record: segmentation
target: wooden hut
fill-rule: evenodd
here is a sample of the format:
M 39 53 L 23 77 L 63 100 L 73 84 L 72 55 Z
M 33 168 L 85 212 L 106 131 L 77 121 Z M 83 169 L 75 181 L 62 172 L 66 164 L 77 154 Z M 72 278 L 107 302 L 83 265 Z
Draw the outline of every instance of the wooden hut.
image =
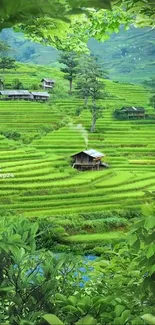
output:
M 140 119 L 144 119 L 145 117 L 145 109 L 142 107 L 137 107 L 131 106 L 133 107 L 123 107 L 121 110 L 122 113 L 126 115 L 129 119 L 135 119 L 133 118 Z
M 54 87 L 55 81 L 56 80 L 45 78 L 44 78 L 41 80 L 43 89 L 52 89 Z
M 1 97 L 1 99 L 6 100 L 29 100 L 31 99 L 31 95 L 29 91 L 25 90 L 2 90 L 0 91 Z
M 48 100 L 50 96 L 48 93 L 49 92 L 31 92 L 32 96 L 32 99 L 36 101 L 43 101 L 44 102 Z
M 103 167 L 108 167 L 108 165 L 102 162 L 101 159 L 101 158 L 105 156 L 105 155 L 93 149 L 88 149 L 90 150 L 85 150 L 71 156 L 73 160 L 73 164 L 72 167 L 77 169 L 80 170 L 98 170 Z

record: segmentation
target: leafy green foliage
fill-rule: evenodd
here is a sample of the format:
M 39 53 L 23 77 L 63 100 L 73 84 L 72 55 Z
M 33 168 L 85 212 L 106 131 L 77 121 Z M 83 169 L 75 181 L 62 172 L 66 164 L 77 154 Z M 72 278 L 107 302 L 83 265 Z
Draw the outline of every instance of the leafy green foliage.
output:
M 8 45 L 6 41 L 1 40 L 0 43 L 0 57 L 3 57 L 11 50 L 9 45 Z
M 43 318 L 51 325 L 63 325 L 63 324 L 59 318 L 55 315 L 49 314 L 45 314 Z
M 102 90 L 104 89 L 104 84 L 98 79 L 103 77 L 106 73 L 103 69 L 97 57 L 91 56 L 85 56 L 81 58 L 81 62 L 77 68 L 78 73 L 77 90 L 77 94 L 85 100 L 84 104 L 86 108 L 87 106 L 88 100 L 90 97 L 92 101 L 92 105 L 89 106 L 89 109 L 92 115 L 92 121 L 91 132 L 94 132 L 95 130 L 96 121 L 102 116 L 102 112 L 103 108 L 104 107 L 96 105 L 97 100 L 104 98 L 104 94 Z
M 13 81 L 12 86 L 13 89 L 23 89 L 24 87 L 22 82 L 17 78 L 16 77 Z
M 129 237 L 134 236 L 134 240 L 130 238 L 131 249 L 125 242 L 121 242 L 113 247 L 109 246 L 105 246 L 102 252 L 102 257 L 91 264 L 85 264 L 84 268 L 89 280 L 84 282 L 82 276 L 80 269 L 80 259 L 71 255 L 65 255 L 55 258 L 52 253 L 42 250 L 36 250 L 35 237 L 38 230 L 38 225 L 27 220 L 15 219 L 1 219 L 0 236 L 0 256 L 2 261 L 0 271 L 0 297 L 1 323 L 9 321 L 10 325 L 32 324 L 35 325 L 40 324 L 45 325 L 45 321 L 50 324 L 77 324 L 75 325 L 84 324 L 104 324 L 121 325 L 127 322 L 129 325 L 144 324 L 143 320 L 149 324 L 154 324 L 154 306 L 153 281 L 150 286 L 146 285 L 146 278 L 153 274 L 150 267 L 154 266 L 154 252 L 148 254 L 151 239 L 154 244 L 154 237 L 152 237 L 154 230 L 153 210 L 149 211 L 147 206 L 148 217 L 143 216 L 143 219 L 133 226 L 132 233 Z M 139 250 L 135 241 L 137 235 L 142 243 Z M 143 214 L 147 213 L 144 209 Z M 149 258 L 149 264 L 146 262 Z
M 16 67 L 15 60 L 8 57 L 2 57 L 0 61 L 0 69 L 4 70 L 2 71 L 4 72 L 6 70 L 15 69 Z
M 78 58 L 76 53 L 72 52 L 66 53 L 68 52 L 63 52 L 60 57 L 59 60 L 60 63 L 63 64 L 63 67 L 60 68 L 61 70 L 64 74 L 64 78 L 68 80 L 69 82 L 69 91 L 70 95 L 72 93 L 73 81 L 74 80 L 77 73 L 77 69 L 76 69 L 78 65 Z
M 155 110 L 155 95 L 153 95 L 150 99 L 150 104 Z

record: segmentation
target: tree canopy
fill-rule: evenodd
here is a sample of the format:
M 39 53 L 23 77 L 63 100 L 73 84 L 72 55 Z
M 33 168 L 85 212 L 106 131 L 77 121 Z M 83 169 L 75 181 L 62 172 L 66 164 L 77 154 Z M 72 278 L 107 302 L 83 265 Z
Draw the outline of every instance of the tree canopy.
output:
M 16 0 L 16 2 L 12 0 L 2 0 L 0 4 L 0 30 L 7 28 L 14 27 L 23 31 L 30 38 L 36 41 L 46 44 L 50 44 L 58 48 L 65 50 L 83 50 L 84 45 L 91 36 L 101 40 L 108 38 L 110 33 L 119 31 L 120 25 L 124 24 L 127 29 L 130 23 L 140 27 L 147 26 L 154 27 L 154 13 L 155 15 L 154 1 L 149 1 L 142 0 L 140 1 L 130 0 L 51 0 L 43 1 L 45 0 Z

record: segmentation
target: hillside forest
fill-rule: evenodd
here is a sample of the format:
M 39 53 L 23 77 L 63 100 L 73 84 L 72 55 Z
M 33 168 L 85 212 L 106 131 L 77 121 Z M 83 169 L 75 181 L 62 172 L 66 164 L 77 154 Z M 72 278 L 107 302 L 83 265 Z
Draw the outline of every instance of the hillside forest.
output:
M 0 325 L 155 325 L 155 130 L 155 40 L 154 21 L 155 9 L 153 1 L 113 0 L 48 0 L 46 4 L 43 0 L 18 0 L 16 4 L 11 0 L 4 0 L 0 5 L 0 212 Z

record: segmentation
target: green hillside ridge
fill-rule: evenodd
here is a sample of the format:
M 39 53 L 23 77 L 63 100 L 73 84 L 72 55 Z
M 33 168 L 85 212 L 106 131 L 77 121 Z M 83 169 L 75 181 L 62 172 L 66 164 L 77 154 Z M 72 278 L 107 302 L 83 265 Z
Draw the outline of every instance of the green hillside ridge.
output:
M 155 32 L 154 29 L 143 28 L 139 29 L 140 28 L 131 27 L 128 31 L 124 31 L 122 26 L 120 33 L 111 35 L 110 39 L 102 43 L 92 39 L 89 41 L 88 45 L 92 53 L 99 56 L 102 60 L 104 65 L 109 72 L 109 75 L 112 80 L 134 83 L 140 83 L 154 76 L 155 66 L 155 44 L 153 40 L 155 36 Z M 46 46 L 28 41 L 24 37 L 21 33 L 15 33 L 11 30 L 4 30 L 1 34 L 0 39 L 6 40 L 12 48 L 11 55 L 18 61 L 39 64 L 43 64 L 58 66 L 58 61 L 59 51 L 49 46 Z
M 83 105 L 83 100 L 68 95 L 64 98 L 57 99 L 51 95 L 50 103 L 40 103 L 21 101 L 0 101 L 1 134 L 0 139 L 0 215 L 8 214 L 23 215 L 30 218 L 41 217 L 47 217 L 66 228 L 71 235 L 78 234 L 77 230 L 73 234 L 73 226 L 76 220 L 80 220 L 80 229 L 89 233 L 101 233 L 105 231 L 105 221 L 102 215 L 114 211 L 113 215 L 121 214 L 121 210 L 140 210 L 141 204 L 153 202 L 155 187 L 155 120 L 146 120 L 121 121 L 113 119 L 113 111 L 125 105 L 145 106 L 147 113 L 154 113 L 153 108 L 149 106 L 150 92 L 139 85 L 123 84 L 105 80 L 108 97 L 100 102 L 106 107 L 103 114 L 103 118 L 98 119 L 96 133 L 89 133 L 91 122 L 90 112 L 84 109 L 80 116 L 75 115 L 78 107 Z M 93 171 L 79 172 L 71 167 L 70 155 L 86 148 L 82 135 L 68 126 L 69 121 L 75 124 L 82 124 L 88 132 L 89 142 L 89 147 L 103 152 L 106 156 L 104 160 L 109 164 L 110 168 L 99 171 Z M 43 66 L 19 64 L 17 71 L 12 71 L 5 75 L 7 82 L 11 82 L 12 78 L 20 78 L 27 87 L 35 82 L 40 83 L 40 79 L 45 75 L 54 78 L 59 88 L 62 84 L 62 91 L 67 92 L 68 84 L 63 78 L 63 74 L 57 69 Z M 107 236 L 99 236 L 98 241 L 102 242 Z M 96 241 L 96 237 L 92 236 L 90 240 L 86 237 L 86 241 Z M 73 242 L 73 235 L 66 240 Z M 83 236 L 79 237 L 79 242 L 84 240 Z M 74 242 L 78 242 L 77 235 Z M 115 239 L 115 235 L 110 238 Z M 90 221 L 88 226 L 87 219 Z M 98 216 L 94 217 L 97 212 Z

